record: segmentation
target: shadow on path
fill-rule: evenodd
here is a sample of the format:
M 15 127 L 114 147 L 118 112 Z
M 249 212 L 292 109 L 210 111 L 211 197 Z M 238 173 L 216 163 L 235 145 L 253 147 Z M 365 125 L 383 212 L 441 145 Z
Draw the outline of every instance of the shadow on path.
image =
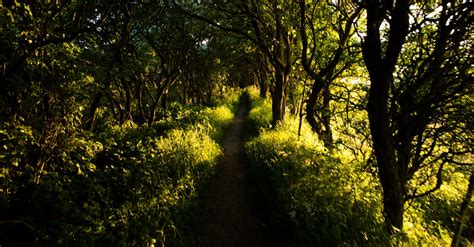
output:
M 224 152 L 224 156 L 220 161 L 217 167 L 216 175 L 211 182 L 207 195 L 203 200 L 203 207 L 199 225 L 197 231 L 198 240 L 196 244 L 199 246 L 217 246 L 221 247 L 238 246 L 264 246 L 265 233 L 263 223 L 259 220 L 257 211 L 252 192 L 248 175 L 248 167 L 243 150 L 243 134 L 246 115 L 246 107 L 245 98 L 242 98 L 232 126 L 227 132 L 223 142 Z

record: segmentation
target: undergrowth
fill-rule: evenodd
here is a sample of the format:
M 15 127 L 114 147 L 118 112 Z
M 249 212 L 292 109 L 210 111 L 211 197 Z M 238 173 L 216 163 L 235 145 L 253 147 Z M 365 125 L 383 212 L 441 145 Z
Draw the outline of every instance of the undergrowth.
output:
M 279 237 L 288 240 L 288 245 L 297 246 L 414 246 L 442 246 L 449 245 L 451 237 L 448 229 L 456 207 L 443 207 L 442 198 L 450 198 L 448 203 L 460 203 L 462 192 L 465 188 L 457 192 L 457 197 L 442 195 L 448 191 L 453 192 L 449 184 L 445 184 L 441 190 L 430 197 L 412 202 L 407 208 L 404 232 L 390 236 L 385 231 L 382 212 L 382 195 L 376 174 L 366 167 L 367 160 L 360 160 L 356 162 L 348 155 L 349 151 L 340 145 L 331 150 L 326 149 L 307 124 L 303 123 L 300 137 L 298 137 L 298 119 L 294 116 L 287 116 L 285 125 L 270 127 L 271 113 L 271 104 L 269 100 L 258 98 L 258 92 L 251 88 L 246 91 L 250 95 L 251 105 L 247 126 L 250 140 L 245 143 L 246 152 L 251 164 L 252 175 L 258 186 L 261 199 L 268 210 L 267 223 L 283 235 Z M 451 208 L 449 212 L 444 209 Z
M 2 169 L 2 194 L 0 203 L 3 220 L 0 225 L 1 246 L 69 246 L 144 246 L 150 244 L 157 246 L 181 246 L 190 244 L 192 227 L 196 220 L 196 211 L 198 195 L 214 172 L 215 165 L 222 154 L 220 143 L 224 131 L 232 122 L 238 99 L 237 91 L 220 100 L 215 107 L 188 107 L 174 104 L 161 120 L 148 127 L 128 122 L 123 125 L 104 126 L 102 130 L 94 134 L 86 131 L 76 131 L 74 136 L 68 136 L 62 146 L 52 150 L 41 172 L 34 166 L 28 150 L 41 145 L 27 125 L 1 126 L 2 144 L 11 151 L 8 155 L 0 156 L 0 163 L 13 164 Z

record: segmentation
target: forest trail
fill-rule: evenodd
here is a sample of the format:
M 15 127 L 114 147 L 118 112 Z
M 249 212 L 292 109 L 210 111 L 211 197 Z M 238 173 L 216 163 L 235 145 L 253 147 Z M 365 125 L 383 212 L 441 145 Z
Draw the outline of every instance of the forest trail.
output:
M 238 111 L 235 117 L 233 125 L 227 132 L 223 142 L 224 152 L 224 156 L 220 161 L 218 165 L 216 175 L 211 182 L 207 195 L 204 199 L 202 212 L 198 232 L 197 246 L 249 246 L 263 246 L 264 236 L 264 228 L 262 223 L 258 218 L 256 206 L 253 200 L 252 190 L 248 175 L 248 168 L 243 151 L 243 142 L 244 126 L 247 113 L 245 99 L 241 99 Z

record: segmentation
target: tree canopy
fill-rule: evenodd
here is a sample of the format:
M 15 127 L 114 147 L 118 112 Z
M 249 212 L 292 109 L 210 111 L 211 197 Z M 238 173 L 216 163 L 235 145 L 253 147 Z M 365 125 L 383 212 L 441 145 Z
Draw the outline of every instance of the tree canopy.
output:
M 24 1 L 15 0 L 0 2 L 0 137 L 1 191 L 0 246 L 11 232 L 28 235 L 24 240 L 5 240 L 7 244 L 100 244 L 124 242 L 139 245 L 159 235 L 163 240 L 167 236 L 178 245 L 190 244 L 178 241 L 184 235 L 190 210 L 213 173 L 223 135 L 235 111 L 239 92 L 250 100 L 247 153 L 262 181 L 270 181 L 262 192 L 276 196 L 279 213 L 288 211 L 283 223 L 305 218 L 332 221 L 313 211 L 310 198 L 316 198 L 329 208 L 329 197 L 346 193 L 344 181 L 365 192 L 371 212 L 360 210 L 368 227 L 383 221 L 385 238 L 404 241 L 403 234 L 409 235 L 416 215 L 421 215 L 449 233 L 439 237 L 449 236 L 453 246 L 472 243 L 474 154 L 473 131 L 473 3 L 469 1 L 445 0 L 424 1 L 392 0 L 335 1 L 311 0 L 286 1 L 282 0 L 131 1 Z M 57 204 L 47 216 L 58 216 L 58 220 L 42 227 L 47 218 L 27 211 L 43 210 L 51 204 Z M 302 234 L 303 244 L 328 244 L 323 235 Z M 358 245 L 375 238 L 360 237 L 367 233 L 378 235 L 374 227 L 343 243 Z M 453 205 L 447 206 L 436 200 L 448 198 L 444 191 L 456 190 Z M 356 194 L 354 199 L 340 198 L 345 204 L 356 205 L 363 200 Z M 333 179 L 338 188 L 329 186 L 327 194 L 318 194 Z M 333 164 L 340 176 L 334 179 L 328 164 Z M 154 222 L 145 215 L 153 215 L 164 222 Z M 349 222 L 354 218 L 340 206 Z M 96 191 L 90 195 L 82 194 L 81 190 Z M 119 227 L 121 236 L 111 235 Z M 56 224 L 64 230 L 53 229 Z

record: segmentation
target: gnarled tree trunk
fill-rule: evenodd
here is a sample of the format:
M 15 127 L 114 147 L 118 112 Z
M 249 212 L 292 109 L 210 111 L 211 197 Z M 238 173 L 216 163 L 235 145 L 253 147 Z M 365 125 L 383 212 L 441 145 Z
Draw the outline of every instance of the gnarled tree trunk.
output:
M 469 203 L 471 203 L 472 198 L 474 190 L 474 171 L 472 171 L 469 179 L 469 183 L 467 191 L 465 195 L 461 204 L 460 210 L 458 214 L 456 225 L 454 232 L 454 236 L 452 240 L 451 247 L 455 247 L 459 246 L 464 226 L 466 224 L 468 216 L 467 211 L 468 211 Z
M 391 13 L 389 36 L 387 47 L 383 50 L 382 45 L 382 38 L 380 32 L 380 27 L 383 21 L 386 10 L 382 4 L 375 0 L 373 1 L 367 1 L 367 35 L 364 41 L 363 48 L 363 53 L 364 61 L 369 72 L 371 83 L 368 98 L 368 105 L 367 109 L 374 150 L 377 162 L 379 177 L 383 190 L 384 215 L 387 225 L 390 229 L 394 227 L 401 230 L 403 227 L 403 217 L 405 200 L 406 200 L 403 187 L 402 176 L 400 173 L 393 138 L 388 107 L 389 93 L 391 83 L 393 79 L 393 73 L 406 36 L 408 32 L 408 19 L 409 5 L 407 0 L 403 0 L 397 1 Z

